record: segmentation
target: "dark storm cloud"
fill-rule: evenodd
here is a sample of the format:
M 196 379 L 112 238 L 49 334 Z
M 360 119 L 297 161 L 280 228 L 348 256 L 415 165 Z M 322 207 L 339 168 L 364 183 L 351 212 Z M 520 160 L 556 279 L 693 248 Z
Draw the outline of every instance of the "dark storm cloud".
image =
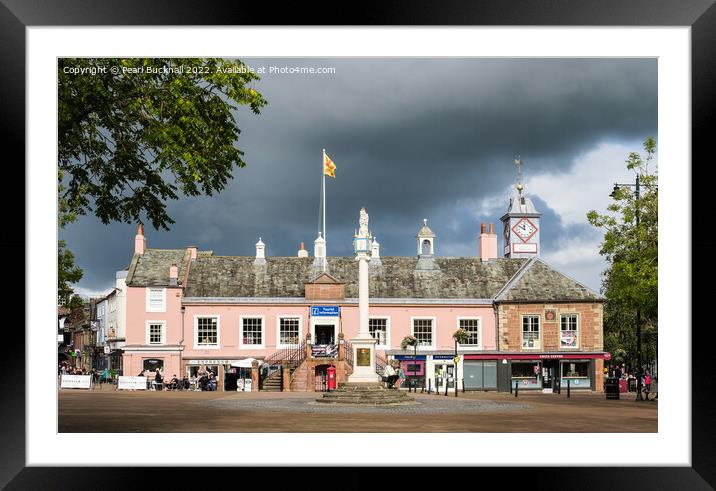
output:
M 480 220 L 497 224 L 509 197 L 484 217 L 460 206 L 504 190 L 515 180 L 514 157 L 522 155 L 525 175 L 568 170 L 576 156 L 604 142 L 632 142 L 656 134 L 657 108 L 657 65 L 655 60 L 615 59 L 336 59 L 315 59 L 242 59 L 252 67 L 290 66 L 336 67 L 335 75 L 266 74 L 254 85 L 270 103 L 258 117 L 241 107 L 236 114 L 242 132 L 237 146 L 245 152 L 246 168 L 238 169 L 228 188 L 217 197 L 194 199 L 185 198 L 169 206 L 176 223 L 171 232 L 147 231 L 150 247 L 184 247 L 192 244 L 223 254 L 253 255 L 259 235 L 267 244 L 267 255 L 294 255 L 301 240 L 311 252 L 317 229 L 322 147 L 337 164 L 336 179 L 327 178 L 327 215 L 328 247 L 330 255 L 349 255 L 359 208 L 364 205 L 371 216 L 371 227 L 381 243 L 383 255 L 414 255 L 414 236 L 425 216 L 439 237 L 438 254 L 475 254 Z M 82 287 L 99 290 L 110 285 L 115 271 L 126 266 L 131 257 L 134 226 L 123 225 L 103 226 L 95 218 L 85 218 L 61 232 L 86 272 Z M 547 247 L 564 233 L 557 215 L 543 207 L 543 245 Z

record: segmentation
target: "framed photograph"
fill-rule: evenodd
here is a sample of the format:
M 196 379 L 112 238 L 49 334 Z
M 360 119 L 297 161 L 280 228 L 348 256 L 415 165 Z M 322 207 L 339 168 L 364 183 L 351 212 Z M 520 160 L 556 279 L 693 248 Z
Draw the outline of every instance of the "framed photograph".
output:
M 212 466 L 477 466 L 499 478 L 509 465 L 524 483 L 546 478 L 557 489 L 591 486 L 710 489 L 716 481 L 707 387 L 701 377 L 709 357 L 692 323 L 705 290 L 689 287 L 694 256 L 716 241 L 710 229 L 690 239 L 696 212 L 708 208 L 709 190 L 691 190 L 691 182 L 708 182 L 693 162 L 709 162 L 706 133 L 716 98 L 716 9 L 712 1 L 662 2 L 507 2 L 453 2 L 440 6 L 377 6 L 368 13 L 311 15 L 309 11 L 217 4 L 209 8 L 167 1 L 100 4 L 67 0 L 35 3 L 0 0 L 0 51 L 7 76 L 0 78 L 6 148 L 25 161 L 25 239 L 7 239 L 26 260 L 25 350 L 17 349 L 26 382 L 6 391 L 3 484 L 9 489 L 92 485 L 102 481 L 109 465 L 115 482 L 130 482 L 141 466 L 194 466 L 196 448 L 211 449 Z M 616 330 L 610 289 L 602 274 L 611 258 L 603 231 L 618 225 L 603 218 L 609 204 L 644 202 L 655 183 L 632 171 L 644 154 L 662 175 L 662 201 L 653 200 L 655 254 L 665 257 L 651 296 L 624 330 Z M 392 361 L 399 359 L 408 382 L 380 389 L 400 395 L 394 419 L 345 408 L 334 413 L 316 397 L 301 396 L 295 368 L 306 368 L 305 384 L 336 398 L 363 372 L 379 381 Z M 87 375 L 109 369 L 129 378 L 150 369 L 165 381 L 192 375 L 196 366 L 210 366 L 217 391 L 115 391 L 84 387 Z M 641 402 L 628 392 L 611 401 L 612 374 L 622 363 L 655 397 Z M 62 281 L 89 298 L 87 329 L 76 329 Z M 114 300 L 125 292 L 128 306 L 123 339 Z M 370 322 L 358 322 L 362 313 L 366 281 L 371 281 Z M 243 367 L 234 392 L 221 391 L 233 367 Z M 56 345 L 42 326 L 62 317 Z M 447 452 L 381 452 L 408 445 Z M 8 213 L 7 230 L 23 230 L 18 213 Z M 235 454 L 237 441 L 246 436 L 252 451 Z M 651 215 L 637 213 L 636 226 L 649 224 Z M 232 426 L 237 409 L 252 416 Z M 362 344 L 353 366 L 352 339 Z M 340 450 L 318 460 L 326 445 Z M 153 448 L 153 456 L 137 455 L 136 448 Z

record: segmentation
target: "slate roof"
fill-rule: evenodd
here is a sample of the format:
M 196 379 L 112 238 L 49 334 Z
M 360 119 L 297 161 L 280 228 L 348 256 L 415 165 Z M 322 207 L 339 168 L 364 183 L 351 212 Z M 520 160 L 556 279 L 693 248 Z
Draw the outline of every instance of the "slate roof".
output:
M 494 299 L 499 302 L 604 301 L 602 296 L 559 272 L 540 259 L 498 258 L 484 263 L 477 257 L 431 257 L 437 268 L 432 270 L 420 270 L 418 257 L 390 257 L 382 256 L 381 265 L 370 269 L 370 296 L 374 298 L 397 299 Z M 267 257 L 265 265 L 254 265 L 254 256 L 213 256 L 211 251 L 199 251 L 190 271 L 185 297 L 220 298 L 241 297 L 254 298 L 269 297 L 304 298 L 304 284 L 315 279 L 320 272 L 313 263 L 314 257 Z M 143 255 L 135 255 L 130 265 L 127 280 L 128 286 L 169 286 L 169 268 L 173 262 L 179 267 L 179 283 L 183 280 L 190 253 L 184 249 L 148 249 Z M 328 257 L 328 273 L 338 281 L 345 283 L 345 298 L 358 298 L 358 268 L 354 257 Z
M 444 257 L 435 259 L 440 269 L 436 271 L 416 271 L 418 257 L 381 257 L 382 266 L 370 270 L 370 296 L 374 298 L 402 298 L 489 299 L 494 297 L 527 260 L 500 258 L 485 264 L 475 257 Z M 314 278 L 318 272 L 313 265 L 313 258 L 283 257 L 268 257 L 264 266 L 253 266 L 254 257 L 199 257 L 192 266 L 185 295 L 189 297 L 304 297 L 304 284 Z M 328 257 L 328 273 L 345 284 L 345 297 L 358 298 L 358 268 L 354 257 Z
M 561 273 L 548 265 L 540 259 L 531 259 L 529 264 L 513 279 L 512 284 L 507 286 L 497 297 L 496 301 L 515 302 L 544 301 L 602 301 L 603 297 L 599 294 Z
M 169 286 L 169 269 L 172 264 L 178 265 L 178 281 L 181 285 L 186 270 L 186 266 L 189 258 L 189 252 L 185 249 L 147 249 L 143 255 L 135 254 L 130 265 L 126 282 L 128 286 Z

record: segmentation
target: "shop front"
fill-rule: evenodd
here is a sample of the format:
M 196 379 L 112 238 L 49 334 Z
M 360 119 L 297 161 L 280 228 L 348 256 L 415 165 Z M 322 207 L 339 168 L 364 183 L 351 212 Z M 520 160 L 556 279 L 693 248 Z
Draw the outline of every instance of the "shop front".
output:
M 536 390 L 546 393 L 556 392 L 569 386 L 570 390 L 599 390 L 597 375 L 602 366 L 605 353 L 506 353 L 502 354 L 479 355 L 466 354 L 464 365 L 465 390 L 487 390 L 491 388 L 499 391 Z
M 427 360 L 425 355 L 394 355 L 393 358 L 400 361 L 400 366 L 404 373 L 405 377 L 405 381 L 401 386 L 402 388 L 415 387 L 420 388 L 427 387 L 426 382 L 426 364 Z
M 456 384 L 456 371 L 454 355 L 437 354 L 428 356 L 427 365 L 427 369 L 429 376 L 429 384 L 430 388 L 439 391 L 443 391 L 447 388 L 448 392 L 454 392 Z M 463 386 L 458 383 L 458 388 Z

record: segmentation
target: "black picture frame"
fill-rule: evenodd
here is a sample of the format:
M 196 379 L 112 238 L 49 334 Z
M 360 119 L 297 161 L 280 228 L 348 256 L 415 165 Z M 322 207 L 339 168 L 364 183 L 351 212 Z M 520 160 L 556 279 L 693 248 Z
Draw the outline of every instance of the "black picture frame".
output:
M 367 25 L 600 26 L 691 26 L 692 125 L 692 173 L 693 183 L 709 182 L 706 169 L 714 164 L 709 123 L 713 123 L 716 97 L 716 7 L 713 0 L 530 0 L 373 2 L 336 5 L 288 3 L 277 6 L 260 2 L 224 2 L 180 0 L 127 0 L 117 1 L 73 0 L 0 0 L 0 65 L 3 71 L 0 81 L 0 118 L 6 167 L 12 154 L 16 162 L 25 161 L 25 28 L 29 26 L 186 25 L 294 25 L 301 22 L 310 25 Z M 713 450 L 714 434 L 710 355 L 706 352 L 714 335 L 710 325 L 697 331 L 691 329 L 692 319 L 697 319 L 695 307 L 707 305 L 712 289 L 692 285 L 692 314 L 685 313 L 682 328 L 699 341 L 692 344 L 692 366 L 682 364 L 684 370 L 692 369 L 692 467 L 656 467 L 488 469 L 480 470 L 479 481 L 486 484 L 491 476 L 511 486 L 521 481 L 539 489 L 712 489 L 716 480 L 716 454 Z M 105 488 L 136 486 L 153 469 L 25 467 L 25 397 L 23 383 L 3 391 L 1 410 L 3 431 L 0 461 L 0 484 L 8 489 Z M 26 261 L 23 218 L 18 212 L 6 214 L 4 228 L 17 232 L 3 236 L 3 256 L 23 257 Z M 15 333 L 11 352 L 1 359 L 7 376 L 26 366 L 24 339 Z M 691 238 L 693 258 L 710 258 L 716 241 L 716 233 L 711 229 Z M 714 207 L 711 187 L 693 193 L 691 222 L 693 231 L 698 221 L 696 215 Z M 181 486 L 186 476 L 179 472 L 162 472 L 162 487 Z M 421 478 L 424 472 L 399 472 L 403 485 Z M 710 276 L 713 261 L 699 261 L 698 277 Z M 14 164 L 18 180 L 26 181 L 23 169 Z M 479 479 L 475 473 L 458 471 L 463 478 Z M 208 469 L 198 469 L 191 474 L 207 478 Z M 630 460 L 615 447 L 616 460 Z M 21 286 L 16 279 L 12 286 L 14 297 Z M 18 197 L 6 194 L 15 204 Z M 26 309 L 33 300 L 25 298 Z M 216 483 L 215 469 L 210 471 Z

